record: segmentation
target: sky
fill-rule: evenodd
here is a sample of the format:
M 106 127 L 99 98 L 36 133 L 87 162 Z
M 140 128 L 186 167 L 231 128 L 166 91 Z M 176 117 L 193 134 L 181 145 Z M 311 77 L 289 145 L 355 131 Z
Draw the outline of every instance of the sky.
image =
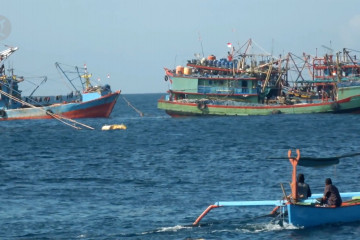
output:
M 344 47 L 352 49 L 360 50 L 360 0 L 304 0 L 300 1 L 290 0 L 165 0 L 8 0 L 0 0 L 0 16 L 7 18 L 11 25 L 11 30 L 5 39 L 0 39 L 0 50 L 4 50 L 6 45 L 20 47 L 6 62 L 6 67 L 14 67 L 16 75 L 20 75 L 36 84 L 42 81 L 35 76 L 47 76 L 47 82 L 39 87 L 35 95 L 48 95 L 65 94 L 72 91 L 53 63 L 58 62 L 73 66 L 82 66 L 86 64 L 95 81 L 100 78 L 100 84 L 110 84 L 113 90 L 121 89 L 123 94 L 146 93 L 166 93 L 169 83 L 164 81 L 164 67 L 174 68 L 178 65 L 185 65 L 188 60 L 195 58 L 194 54 L 204 52 L 205 56 L 213 54 L 219 58 L 227 56 L 227 43 L 231 42 L 235 48 L 243 44 L 250 38 L 267 51 L 275 55 L 293 53 L 301 56 L 303 52 L 311 54 L 327 52 L 322 46 L 330 47 L 336 51 L 341 51 Z M 35 85 L 24 83 L 19 86 L 25 96 L 34 89 Z

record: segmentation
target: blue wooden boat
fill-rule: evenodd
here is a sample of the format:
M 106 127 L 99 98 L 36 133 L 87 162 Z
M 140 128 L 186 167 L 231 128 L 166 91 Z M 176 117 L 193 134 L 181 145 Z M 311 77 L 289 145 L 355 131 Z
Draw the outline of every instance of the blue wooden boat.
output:
M 99 86 L 95 86 L 91 85 L 90 80 L 91 74 L 88 73 L 86 66 L 81 69 L 76 66 L 76 73 L 79 78 L 82 85 L 82 90 L 77 90 L 72 81 L 66 74 L 60 66 L 57 62 L 56 67 L 64 74 L 74 88 L 74 91 L 67 95 L 47 96 L 32 96 L 35 90 L 28 97 L 22 97 L 19 89 L 19 85 L 25 78 L 14 75 L 12 71 L 10 75 L 5 74 L 4 63 L 0 67 L 0 121 L 17 120 L 42 119 L 57 119 L 92 118 L 102 117 L 105 118 L 109 117 L 119 96 L 120 91 L 112 92 L 109 85 Z M 19 48 L 13 47 L 0 52 L 0 63 L 7 58 Z M 84 71 L 83 74 L 80 70 Z
M 296 158 L 291 157 L 291 150 L 289 150 L 288 155 L 290 161 L 293 167 L 291 189 L 292 191 L 291 198 L 285 198 L 282 200 L 247 201 L 221 201 L 211 205 L 199 216 L 193 224 L 193 226 L 199 225 L 200 221 L 204 218 L 206 214 L 215 208 L 224 207 L 248 207 L 269 206 L 273 206 L 276 208 L 269 214 L 271 215 L 278 211 L 279 211 L 282 217 L 282 220 L 297 227 L 312 227 L 325 224 L 353 222 L 360 221 L 360 192 L 350 192 L 340 193 L 343 200 L 341 207 L 325 207 L 320 205 L 317 201 L 317 199 L 322 197 L 322 194 L 313 194 L 309 199 L 303 200 L 297 200 L 297 193 L 296 170 L 300 157 L 300 152 L 298 149 Z M 284 194 L 286 196 L 285 191 Z

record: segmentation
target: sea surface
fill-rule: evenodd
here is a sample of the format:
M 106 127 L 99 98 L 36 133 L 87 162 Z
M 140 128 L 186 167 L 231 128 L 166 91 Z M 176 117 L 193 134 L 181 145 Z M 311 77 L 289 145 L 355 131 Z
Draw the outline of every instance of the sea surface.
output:
M 209 205 L 219 201 L 250 200 L 278 200 L 282 198 L 280 183 L 284 184 L 286 191 L 290 194 L 291 166 L 286 158 L 288 150 L 299 148 L 303 157 L 327 157 L 359 152 L 360 115 L 343 114 L 247 116 L 243 117 L 203 117 L 171 118 L 157 108 L 157 100 L 164 94 L 132 94 L 120 96 L 110 119 L 83 119 L 77 120 L 95 128 L 95 130 L 76 130 L 55 120 L 39 120 L 0 122 L 0 239 L 201 239 L 356 239 L 360 234 L 360 223 L 336 224 L 307 229 L 297 228 L 286 224 L 282 225 L 276 219 L 266 216 L 273 207 L 232 207 L 215 209 L 202 219 L 200 226 L 192 227 L 192 223 Z M 302 172 L 313 193 L 322 193 L 325 179 L 330 176 L 340 191 L 359 191 L 360 156 L 343 158 L 338 165 L 324 168 L 298 168 L 298 172 Z M 127 125 L 127 130 L 102 131 L 101 127 L 106 124 L 122 124 Z M 143 117 L 126 103 L 122 96 L 140 111 L 144 113 Z M 284 157 L 284 159 L 269 159 L 269 157 Z

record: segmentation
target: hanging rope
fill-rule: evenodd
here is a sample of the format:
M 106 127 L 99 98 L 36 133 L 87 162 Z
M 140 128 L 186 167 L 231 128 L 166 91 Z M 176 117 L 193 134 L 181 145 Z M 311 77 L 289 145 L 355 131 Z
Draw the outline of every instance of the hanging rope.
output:
M 76 124 L 80 125 L 89 129 L 94 130 L 94 128 L 92 127 L 76 121 L 72 119 L 50 112 L 52 111 L 47 110 L 43 107 L 37 107 L 29 103 L 15 97 L 1 90 L 0 89 L 0 93 L 5 96 L 24 105 L 28 106 L 32 108 L 36 108 L 40 110 L 45 112 L 48 115 L 58 120 L 63 123 L 76 129 L 81 129 L 80 127 L 76 126 Z M 71 124 L 65 121 L 67 121 L 72 122 L 74 125 Z
M 141 111 L 135 108 L 122 94 L 122 97 L 124 100 L 128 105 L 129 106 L 134 109 L 138 114 L 139 112 L 139 114 L 142 118 L 144 115 Z

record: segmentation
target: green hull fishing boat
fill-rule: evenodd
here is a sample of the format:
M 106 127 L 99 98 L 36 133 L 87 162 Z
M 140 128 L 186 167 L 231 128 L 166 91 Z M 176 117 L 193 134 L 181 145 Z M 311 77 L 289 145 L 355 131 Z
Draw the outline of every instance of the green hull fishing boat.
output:
M 249 53 L 254 41 L 250 40 L 238 51 L 232 50 L 228 57 L 217 60 L 215 56 L 211 55 L 206 58 L 189 60 L 186 67 L 178 66 L 175 70 L 165 69 L 165 81 L 169 82 L 169 90 L 167 95 L 158 101 L 158 108 L 164 110 L 173 117 L 199 115 L 197 116 L 212 115 L 221 116 L 287 114 L 330 113 L 360 113 L 360 65 L 355 56 L 350 55 L 350 50 L 344 49 L 335 56 L 328 54 L 322 57 L 312 57 L 305 55 L 301 58 L 290 53 L 285 57 L 275 58 L 269 54 L 257 54 Z M 306 73 L 310 77 L 305 77 Z

